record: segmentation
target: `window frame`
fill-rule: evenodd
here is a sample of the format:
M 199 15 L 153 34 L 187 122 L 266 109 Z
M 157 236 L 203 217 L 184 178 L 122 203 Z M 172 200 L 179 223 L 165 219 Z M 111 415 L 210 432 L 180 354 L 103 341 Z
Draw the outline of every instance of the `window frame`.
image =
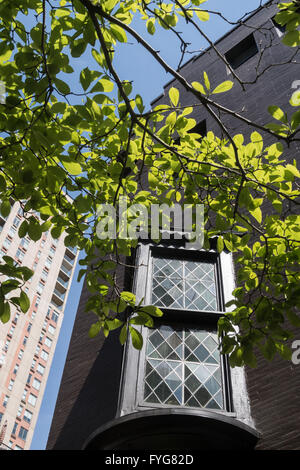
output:
M 246 409 L 248 405 L 244 375 L 233 378 L 240 388 L 236 388 L 234 401 L 231 385 L 232 370 L 229 366 L 227 359 L 222 372 L 226 386 L 223 390 L 224 402 L 224 409 L 216 409 L 173 405 L 157 405 L 144 402 L 141 398 L 143 391 L 143 380 L 144 376 L 141 371 L 144 367 L 145 348 L 146 340 L 140 352 L 134 349 L 130 340 L 128 340 L 123 358 L 122 375 L 118 409 L 120 416 L 140 410 L 166 408 L 172 408 L 190 410 L 197 413 L 208 412 L 220 413 L 229 416 L 236 416 L 234 402 L 241 408 L 241 412 L 250 415 L 250 411 Z M 136 266 L 133 287 L 133 291 L 136 295 L 136 304 L 141 301 L 145 305 L 151 305 L 150 289 L 151 283 L 151 275 L 150 258 L 157 249 L 162 253 L 172 253 L 173 257 L 179 252 L 191 258 L 201 260 L 208 256 L 214 256 L 216 260 L 219 259 L 217 268 L 220 272 L 220 291 L 222 295 L 219 306 L 223 307 L 232 298 L 231 293 L 234 288 L 232 255 L 223 253 L 217 254 L 217 250 L 209 250 L 211 254 L 207 255 L 207 250 L 196 250 L 183 240 L 169 240 L 168 245 L 159 245 L 142 241 L 138 244 L 136 252 Z M 224 314 L 225 309 L 216 312 L 206 312 L 202 316 L 203 328 L 209 317 L 212 321 L 212 313 L 214 317 L 213 321 L 216 325 L 217 319 Z M 144 338 L 146 327 L 134 325 Z M 189 320 L 193 318 L 193 314 L 199 317 L 199 312 L 191 311 Z M 246 396 L 245 400 L 239 398 L 243 392 Z M 230 276 L 226 275 L 229 268 Z
M 259 49 L 254 33 L 252 32 L 237 43 L 224 53 L 225 58 L 230 65 L 233 70 L 236 70 L 248 61 L 257 54 L 259 53 Z M 244 48 L 248 43 L 249 47 Z
M 201 251 L 163 247 L 158 247 L 150 245 L 149 249 L 147 278 L 145 299 L 147 304 L 152 304 L 151 297 L 153 286 L 153 263 L 155 257 L 176 259 L 181 260 L 188 260 L 196 262 L 210 262 L 214 264 L 214 268 L 216 285 L 216 294 L 218 311 L 211 311 L 170 308 L 157 305 L 164 313 L 163 318 L 155 321 L 154 328 L 163 325 L 174 326 L 182 329 L 188 326 L 192 329 L 203 329 L 207 328 L 217 332 L 217 320 L 223 315 L 224 309 L 224 302 L 223 291 L 220 268 L 220 259 L 216 252 Z M 146 350 L 149 331 L 148 327 L 142 326 L 141 333 L 144 339 L 143 346 L 140 352 L 137 385 L 137 406 L 143 408 L 169 408 L 188 409 L 197 411 L 202 410 L 228 412 L 232 412 L 231 389 L 230 375 L 228 373 L 228 360 L 226 356 L 220 355 L 220 368 L 222 380 L 221 384 L 223 399 L 223 409 L 214 409 L 203 407 L 194 407 L 185 405 L 155 404 L 145 401 L 144 396 L 144 382 L 146 363 Z

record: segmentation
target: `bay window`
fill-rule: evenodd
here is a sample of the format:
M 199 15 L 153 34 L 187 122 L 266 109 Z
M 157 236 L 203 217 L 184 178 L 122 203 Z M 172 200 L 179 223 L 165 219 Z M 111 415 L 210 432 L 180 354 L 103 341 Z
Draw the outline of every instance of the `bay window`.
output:
M 219 318 L 225 314 L 225 303 L 231 300 L 231 294 L 235 286 L 232 258 L 230 253 L 218 253 L 216 249 L 198 250 L 190 248 L 184 241 L 172 240 L 157 245 L 142 242 L 138 245 L 133 290 L 136 295 L 136 302 L 145 305 L 155 305 L 163 311 L 163 316 L 155 319 L 152 327 L 134 325 L 143 337 L 143 345 L 140 352 L 133 348 L 132 343 L 128 341 L 124 359 L 122 385 L 119 403 L 119 412 L 120 416 L 139 411 L 155 409 L 179 409 L 197 413 L 208 412 L 220 413 L 237 418 L 252 426 L 244 372 L 242 368 L 230 369 L 227 357 L 221 354 L 217 326 Z

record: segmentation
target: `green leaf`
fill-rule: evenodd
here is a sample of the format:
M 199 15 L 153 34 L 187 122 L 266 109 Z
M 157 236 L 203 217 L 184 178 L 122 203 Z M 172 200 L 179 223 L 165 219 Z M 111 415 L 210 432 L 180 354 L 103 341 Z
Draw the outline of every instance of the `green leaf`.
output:
M 245 348 L 242 355 L 243 359 L 247 365 L 253 368 L 256 367 L 257 363 L 257 360 L 251 347 L 245 347 Z
M 251 215 L 260 223 L 262 222 L 262 212 L 260 208 L 258 207 L 253 210 L 250 210 Z
M 4 217 L 8 217 L 8 216 L 10 213 L 11 209 L 11 205 L 9 200 L 8 199 L 4 199 L 1 204 L 0 211 L 3 216 Z
M 124 324 L 124 325 L 121 330 L 120 333 L 119 338 L 121 345 L 124 345 L 126 341 L 127 337 L 127 324 Z
M 28 227 L 28 234 L 30 238 L 34 241 L 38 241 L 41 238 L 42 232 L 40 224 L 36 221 L 31 220 Z
M 169 91 L 169 97 L 172 104 L 176 107 L 178 103 L 179 99 L 179 92 L 176 88 L 172 87 Z
M 3 324 L 7 323 L 10 319 L 10 306 L 8 302 L 1 302 L 0 300 L 0 319 Z
M 277 120 L 285 123 L 286 125 L 287 121 L 287 118 L 286 114 L 282 111 L 282 109 L 277 106 L 269 106 L 268 109 L 269 113 Z
M 155 20 L 154 18 L 150 18 L 147 22 L 146 24 L 147 30 L 149 34 L 154 35 L 155 31 Z
M 135 98 L 135 102 L 140 113 L 143 113 L 144 109 L 143 101 L 142 97 L 138 94 Z
M 91 338 L 93 338 L 97 336 L 101 330 L 101 323 L 99 322 L 92 324 L 89 330 L 88 335 Z
M 78 39 L 80 40 L 75 40 L 73 44 L 70 48 L 71 53 L 72 57 L 78 58 L 79 57 L 83 54 L 87 46 L 87 44 L 85 40 L 83 39 Z
M 201 21 L 205 22 L 209 20 L 209 13 L 207 11 L 197 10 L 195 12 L 200 21 Z
M 300 31 L 296 30 L 292 31 L 290 31 L 283 37 L 282 42 L 285 45 L 291 47 L 297 47 L 300 43 Z
M 143 344 L 143 339 L 142 335 L 134 328 L 135 327 L 129 326 L 129 330 L 131 335 L 132 341 L 134 348 L 139 350 L 142 348 Z
M 191 84 L 193 88 L 201 93 L 201 94 L 206 95 L 205 89 L 204 88 L 202 84 L 198 82 L 192 82 Z
M 26 236 L 28 229 L 29 224 L 28 223 L 25 219 L 21 224 L 18 231 L 18 234 L 20 238 L 24 238 Z
M 30 307 L 30 301 L 27 295 L 24 291 L 21 291 L 20 297 L 19 299 L 20 307 L 23 313 L 26 313 Z
M 3 192 L 6 190 L 6 182 L 5 178 L 1 175 L 0 176 L 0 191 Z
M 54 79 L 54 83 L 56 86 L 58 91 L 64 95 L 68 94 L 70 93 L 70 89 L 68 84 L 61 80 L 57 78 Z
M 295 91 L 292 95 L 291 99 L 290 100 L 290 104 L 295 107 L 296 107 L 300 106 L 300 91 L 296 90 L 298 91 Z
M 159 317 L 163 316 L 163 312 L 157 307 L 153 306 L 141 306 L 139 310 L 148 314 L 155 317 Z
M 125 32 L 124 29 L 117 25 L 111 24 L 110 26 L 110 30 L 115 38 L 120 42 L 125 43 L 127 42 L 127 37 Z
M 135 295 L 132 293 L 127 291 L 123 291 L 120 296 L 122 300 L 123 300 L 127 303 L 128 303 L 133 306 L 135 305 L 136 299 Z
M 72 175 L 78 175 L 82 173 L 82 169 L 80 164 L 79 163 L 67 158 L 68 157 L 62 157 L 61 160 L 63 164 L 63 165 L 67 171 L 69 173 Z
M 224 242 L 222 237 L 220 235 L 217 240 L 217 249 L 218 253 L 221 253 L 223 251 L 224 247 Z
M 230 90 L 233 86 L 235 84 L 231 81 L 225 81 L 219 85 L 213 90 L 212 94 L 216 94 L 226 92 Z
M 207 74 L 204 70 L 203 74 L 204 80 L 204 84 L 207 90 L 210 91 L 211 87 L 209 79 Z

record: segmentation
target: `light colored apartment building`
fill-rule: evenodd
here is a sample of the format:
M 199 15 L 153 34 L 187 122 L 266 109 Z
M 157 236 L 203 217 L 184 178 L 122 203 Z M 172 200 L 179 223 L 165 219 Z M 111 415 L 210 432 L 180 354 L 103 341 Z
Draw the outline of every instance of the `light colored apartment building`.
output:
M 25 314 L 16 308 L 11 308 L 11 320 L 5 324 L 0 323 L 0 448 L 14 450 L 29 449 L 34 431 L 58 337 L 63 318 L 64 310 L 70 287 L 77 258 L 76 250 L 64 247 L 64 234 L 58 239 L 53 239 L 50 232 L 43 233 L 42 237 L 37 243 L 26 237 L 20 239 L 18 235 L 18 229 L 23 219 L 23 212 L 19 203 L 15 203 L 8 217 L 0 216 L 0 260 L 5 255 L 11 256 L 19 265 L 26 266 L 35 271 L 32 277 L 24 286 L 31 303 L 29 311 Z

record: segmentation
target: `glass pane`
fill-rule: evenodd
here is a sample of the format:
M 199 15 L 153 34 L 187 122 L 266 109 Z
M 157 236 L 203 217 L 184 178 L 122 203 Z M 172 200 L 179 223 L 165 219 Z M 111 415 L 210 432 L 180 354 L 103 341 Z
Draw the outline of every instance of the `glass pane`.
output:
M 149 330 L 148 344 L 146 350 L 146 364 L 144 398 L 146 402 L 155 404 L 159 403 L 177 406 L 201 407 L 215 409 L 223 409 L 223 399 L 220 360 L 217 333 L 209 331 L 183 328 L 179 330 L 165 325 L 156 330 Z M 153 359 L 155 353 L 160 356 L 160 360 Z
M 206 311 L 213 311 L 217 310 L 217 302 L 215 272 L 215 264 L 196 261 L 191 261 L 153 257 L 153 276 L 152 303 L 162 307 Z

